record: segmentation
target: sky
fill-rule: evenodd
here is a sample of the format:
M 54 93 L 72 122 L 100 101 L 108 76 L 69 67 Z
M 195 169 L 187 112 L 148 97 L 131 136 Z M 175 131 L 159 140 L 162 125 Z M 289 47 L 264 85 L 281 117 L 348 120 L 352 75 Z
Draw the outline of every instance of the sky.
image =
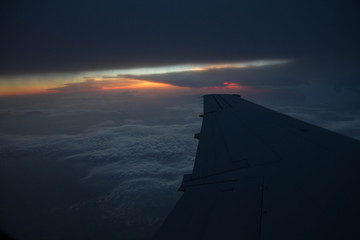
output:
M 202 95 L 212 93 L 236 93 L 248 100 L 350 137 L 360 140 L 360 116 L 359 3 L 355 1 L 198 1 L 90 1 L 18 1 L 3 1 L 0 8 L 0 186 L 3 196 L 0 200 L 0 229 L 19 239 L 150 239 L 181 195 L 178 190 L 183 174 L 191 173 L 197 144 L 193 136 L 201 128 Z

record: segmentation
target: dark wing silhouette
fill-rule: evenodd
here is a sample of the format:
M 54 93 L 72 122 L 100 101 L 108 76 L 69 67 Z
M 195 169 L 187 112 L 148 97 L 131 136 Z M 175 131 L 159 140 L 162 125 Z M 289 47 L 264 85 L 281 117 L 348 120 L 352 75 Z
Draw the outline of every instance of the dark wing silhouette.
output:
M 360 142 L 265 108 L 245 100 L 237 95 L 205 95 L 203 120 L 201 132 L 195 136 L 199 141 L 193 173 L 185 175 L 180 190 L 185 192 L 153 238 L 155 239 L 277 239 L 291 240 L 298 239 L 360 239 Z

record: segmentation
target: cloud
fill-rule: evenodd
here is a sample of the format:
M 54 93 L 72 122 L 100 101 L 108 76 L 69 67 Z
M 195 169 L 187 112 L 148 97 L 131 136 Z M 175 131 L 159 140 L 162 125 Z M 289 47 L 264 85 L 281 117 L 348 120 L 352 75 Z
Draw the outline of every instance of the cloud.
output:
M 296 118 L 330 130 L 356 139 L 360 139 L 360 123 L 359 119 L 360 115 L 360 112 L 356 111 L 349 111 L 349 109 L 343 110 L 342 111 L 335 109 L 337 108 L 332 109 L 328 107 L 308 107 L 290 106 L 285 107 L 279 107 L 275 109 L 281 112 L 289 115 Z
M 62 86 L 48 89 L 46 90 L 64 93 L 70 93 L 109 90 L 131 89 L 142 88 L 154 88 L 175 86 L 184 87 L 223 87 L 229 83 L 233 83 L 234 79 L 250 77 L 256 79 L 258 75 L 270 66 L 274 67 L 281 66 L 291 63 L 291 60 L 257 60 L 259 61 L 235 62 L 212 64 L 204 64 L 184 65 L 152 68 L 120 70 L 124 75 L 96 77 L 84 77 L 83 81 L 66 83 Z M 246 71 L 250 69 L 258 69 L 258 71 Z M 149 74 L 143 74 L 146 72 L 156 72 Z M 127 72 L 132 74 L 124 74 Z M 96 75 L 96 72 L 91 73 Z
M 296 76 L 288 79 L 289 72 L 294 69 L 286 64 L 287 65 L 271 66 L 267 66 L 255 68 L 239 68 L 217 69 L 211 69 L 203 71 L 191 71 L 171 73 L 144 75 L 119 75 L 120 78 L 126 77 L 131 78 L 136 78 L 151 81 L 161 82 L 183 87 L 190 87 L 194 88 L 207 87 L 219 87 L 224 86 L 224 82 L 236 83 L 245 86 L 261 86 L 265 87 L 269 86 L 294 85 L 305 82 L 303 78 Z
M 122 78 L 126 77 L 172 84 L 177 86 L 197 88 L 202 87 L 222 87 L 224 82 L 229 82 L 238 84 L 242 86 L 247 86 L 268 88 L 275 87 L 295 87 L 300 85 L 315 84 L 323 84 L 327 86 L 346 87 L 354 88 L 360 92 L 360 84 L 357 80 L 360 75 L 357 66 L 351 65 L 347 65 L 343 63 L 339 66 L 340 62 L 331 60 L 316 64 L 312 62 L 309 63 L 300 59 L 285 64 L 267 65 L 251 68 L 210 68 L 203 71 L 192 71 L 168 73 L 141 75 L 119 75 L 114 77 Z
M 68 83 L 61 87 L 47 89 L 50 90 L 61 92 L 75 92 L 92 91 L 101 90 L 102 85 L 97 83 L 96 80 L 92 79 L 87 79 L 87 80 L 77 83 Z
M 140 83 L 141 81 L 134 79 L 127 79 L 123 78 L 114 80 L 107 79 L 105 80 L 87 79 L 85 78 L 83 82 L 68 83 L 63 86 L 48 89 L 48 90 L 57 92 L 70 93 L 82 92 L 95 91 L 114 88 L 119 89 L 125 89 L 136 85 Z
M 312 108 L 315 107 L 323 107 L 341 109 L 344 111 L 357 112 L 360 99 L 360 73 L 356 65 L 348 65 L 332 59 L 317 64 L 301 60 L 296 60 L 290 63 L 252 68 L 238 68 L 212 69 L 201 71 L 192 71 L 168 73 L 143 75 L 118 75 L 119 78 L 134 78 L 169 84 L 182 87 L 187 87 L 205 93 L 220 91 L 222 87 L 229 93 L 239 92 L 244 97 L 269 107 L 275 107 L 284 105 L 305 106 Z

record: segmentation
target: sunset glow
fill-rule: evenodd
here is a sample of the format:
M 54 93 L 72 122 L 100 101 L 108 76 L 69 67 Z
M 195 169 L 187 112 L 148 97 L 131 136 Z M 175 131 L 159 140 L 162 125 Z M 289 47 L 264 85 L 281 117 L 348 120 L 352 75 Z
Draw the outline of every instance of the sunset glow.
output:
M 171 87 L 172 85 L 164 83 L 159 83 L 141 80 L 138 80 L 130 79 L 130 84 L 128 85 L 120 85 L 120 86 L 115 83 L 114 84 L 113 86 L 104 86 L 100 88 L 103 90 L 107 90 L 124 89 L 128 89 L 147 88 L 158 88 Z
M 20 85 L 16 84 L 6 84 L 8 85 L 3 84 L 3 86 L 0 82 L 0 96 L 7 96 L 22 95 L 41 94 L 49 93 L 48 88 L 54 87 L 54 85 L 52 84 L 47 83 L 39 84 L 24 84 Z
M 244 87 L 236 83 L 226 82 L 223 83 L 225 88 L 235 89 L 236 88 L 242 88 Z
M 39 94 L 43 94 L 50 93 L 46 90 L 36 89 L 11 89 L 5 90 L 1 89 L 0 94 L 0 96 L 8 96 L 25 95 Z
M 128 89 L 143 89 L 158 88 L 167 89 L 170 87 L 181 88 L 180 86 L 172 83 L 172 79 L 164 82 L 160 79 L 151 77 L 148 80 L 147 76 L 161 76 L 167 74 L 199 72 L 212 71 L 216 70 L 229 69 L 259 68 L 274 65 L 288 64 L 292 60 L 259 60 L 255 61 L 209 64 L 189 64 L 169 66 L 142 68 L 96 71 L 70 74 L 57 74 L 31 75 L 7 77 L 0 78 L 0 96 L 22 95 L 51 93 L 74 92 L 81 92 Z M 238 89 L 242 87 L 238 84 L 233 82 L 224 82 L 222 86 L 212 87 L 219 89 Z

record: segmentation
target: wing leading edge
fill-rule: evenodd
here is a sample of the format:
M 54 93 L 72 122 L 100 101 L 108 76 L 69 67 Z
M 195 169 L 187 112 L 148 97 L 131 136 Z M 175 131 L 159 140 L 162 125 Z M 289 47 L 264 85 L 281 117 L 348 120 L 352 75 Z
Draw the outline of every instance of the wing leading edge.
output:
M 155 235 L 154 239 L 310 239 L 360 239 L 360 193 L 359 189 L 360 177 L 360 142 L 265 108 L 245 100 L 236 95 L 205 95 L 203 121 L 200 134 L 196 135 L 199 141 L 193 172 L 184 176 L 180 190 L 185 192 Z

